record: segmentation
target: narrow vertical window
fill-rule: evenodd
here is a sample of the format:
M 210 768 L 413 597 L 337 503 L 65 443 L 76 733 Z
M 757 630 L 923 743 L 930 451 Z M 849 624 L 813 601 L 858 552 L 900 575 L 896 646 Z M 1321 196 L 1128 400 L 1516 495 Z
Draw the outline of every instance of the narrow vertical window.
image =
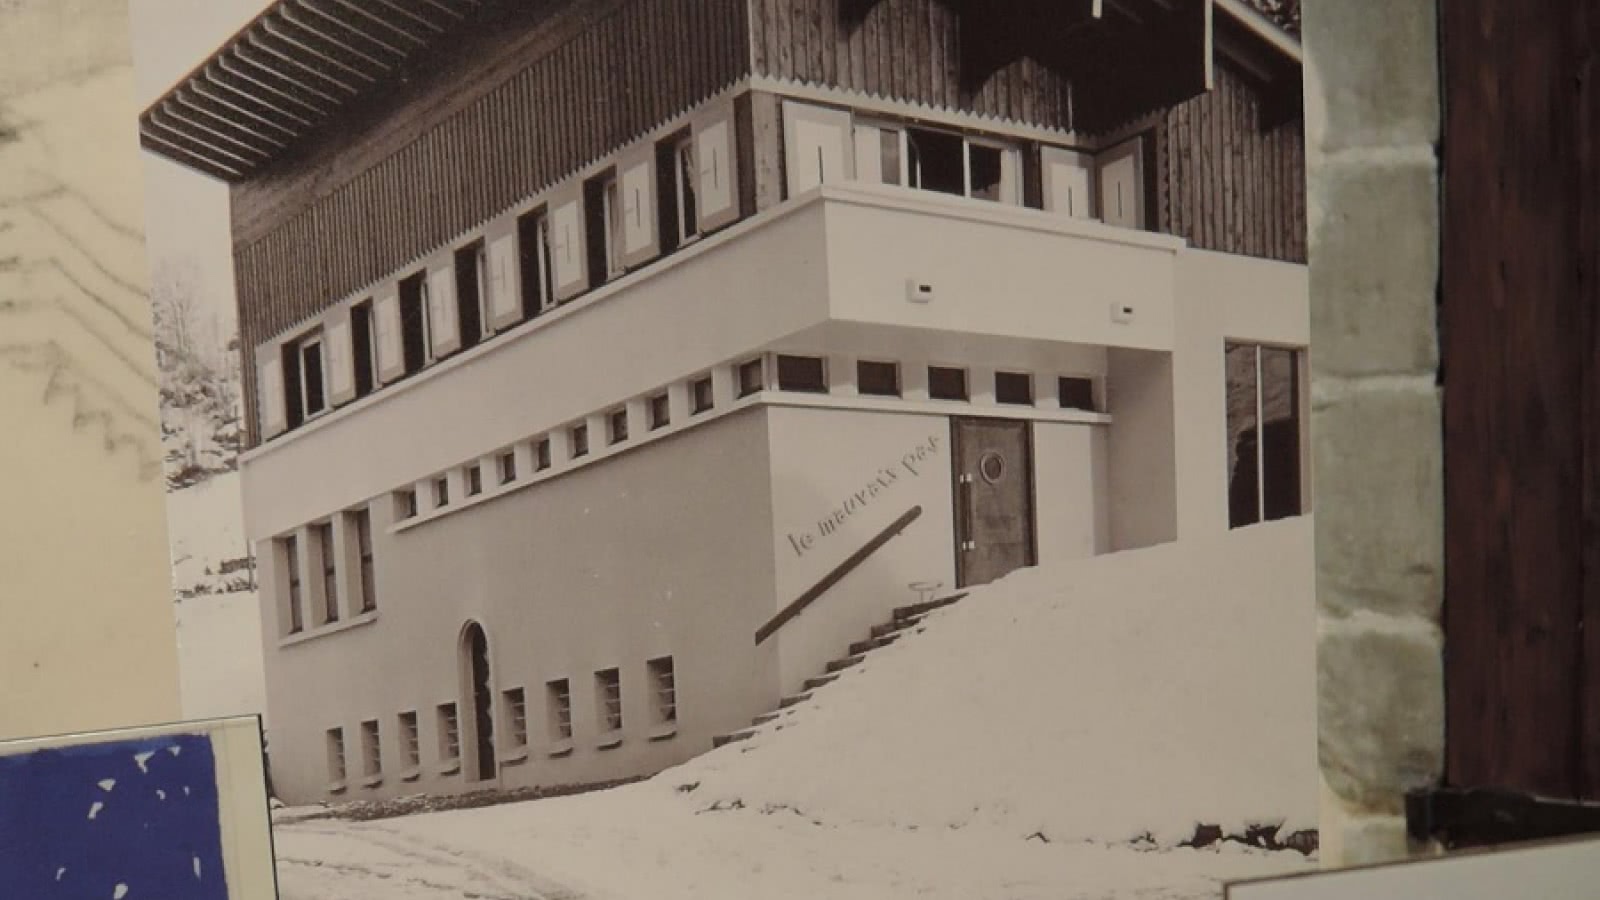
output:
M 523 215 L 518 220 L 518 249 L 521 281 L 523 318 L 531 318 L 554 305 L 554 297 L 551 262 L 549 225 L 544 208 Z
M 590 288 L 598 287 L 619 273 L 620 246 L 614 237 L 621 217 L 617 205 L 618 196 L 615 170 L 609 171 L 586 182 L 583 187 L 583 209 Z
M 437 508 L 447 506 L 450 501 L 449 478 L 445 476 L 440 476 L 434 480 L 433 484 L 434 498 L 434 506 Z
M 679 233 L 683 241 L 691 240 L 698 235 L 698 215 L 696 191 L 696 169 L 692 137 L 686 136 L 680 140 L 675 149 L 676 167 L 676 183 L 678 195 L 675 207 L 678 214 Z
M 620 672 L 616 667 L 595 672 L 597 710 L 598 718 L 605 732 L 620 731 L 623 725 Z
M 440 758 L 445 761 L 454 761 L 459 759 L 460 753 L 459 726 L 456 704 L 452 702 L 441 704 L 437 707 L 437 715 Z
M 399 733 L 404 766 L 408 770 L 417 768 L 420 764 L 420 739 L 417 713 L 413 711 L 399 713 Z
M 967 146 L 968 188 L 968 196 L 978 199 L 997 201 L 1002 200 L 1002 150 L 996 147 L 968 142 Z
M 419 272 L 401 281 L 399 289 L 403 366 L 406 374 L 412 374 L 423 368 L 428 361 L 429 345 L 427 287 L 425 273 Z
M 536 471 L 543 471 L 549 469 L 552 465 L 550 439 L 546 436 L 535 443 L 534 447 L 535 467 Z
M 626 407 L 612 411 L 607 417 L 610 444 L 616 444 L 626 441 L 629 436 L 628 418 Z
M 672 657 L 663 657 L 647 662 L 653 696 L 653 711 L 655 724 L 675 723 L 677 719 L 677 708 L 674 667 Z
M 516 455 L 514 451 L 507 451 L 500 454 L 498 458 L 500 484 L 509 484 L 517 479 L 517 466 Z
M 287 573 L 287 595 L 289 626 L 288 634 L 299 634 L 304 628 L 304 616 L 300 568 L 298 539 L 293 535 L 282 539 L 282 547 Z
M 1228 345 L 1225 351 L 1226 383 L 1226 419 L 1228 463 L 1228 494 L 1229 524 L 1233 529 L 1260 522 L 1259 457 L 1259 431 L 1258 348 L 1253 345 Z
M 396 518 L 402 520 L 413 518 L 419 514 L 419 506 L 416 488 L 407 488 L 395 492 L 396 510 Z
M 324 602 L 324 622 L 329 623 L 337 622 L 340 618 L 339 611 L 338 584 L 335 545 L 332 524 L 321 524 L 312 527 L 318 543 L 318 553 L 321 565 L 323 598 Z
M 653 430 L 665 427 L 670 424 L 670 404 L 668 394 L 662 393 L 651 397 L 648 402 L 649 428 Z
M 580 424 L 570 428 L 569 437 L 570 457 L 577 458 L 587 455 L 589 451 L 588 429 L 587 424 Z
M 467 497 L 476 496 L 482 493 L 483 489 L 481 465 L 473 465 L 466 468 L 465 473 L 465 491 Z
M 299 343 L 287 342 L 281 349 L 281 365 L 283 376 L 283 397 L 285 404 L 285 426 L 291 430 L 301 425 L 306 417 L 301 371 L 301 355 Z
M 382 759 L 379 724 L 378 720 L 368 720 L 361 723 L 361 732 L 363 767 L 363 775 L 371 779 L 382 774 Z
M 458 250 L 454 255 L 454 267 L 456 287 L 458 330 L 463 348 L 474 346 L 486 336 L 486 329 L 490 320 L 487 309 L 486 258 L 486 245 L 480 240 Z
M 376 596 L 375 573 L 370 510 L 363 508 L 353 512 L 349 519 L 356 537 L 359 560 L 359 573 L 361 601 L 361 612 L 371 612 L 377 608 Z
M 306 417 L 316 416 L 327 408 L 327 398 L 324 379 L 324 366 L 323 343 L 320 333 L 303 341 L 300 346 L 301 365 L 302 403 Z
M 1260 349 L 1261 475 L 1262 519 L 1272 521 L 1298 515 L 1303 512 L 1301 468 L 1301 432 L 1299 354 L 1294 350 L 1265 347 Z
M 546 686 L 550 740 L 557 742 L 571 739 L 573 735 L 570 685 L 567 679 L 559 679 L 548 682 Z
M 341 786 L 347 777 L 343 729 L 338 727 L 326 730 L 326 750 L 329 781 L 332 785 Z
M 375 349 L 376 345 L 375 323 L 371 301 L 367 300 L 352 306 L 352 333 L 353 367 L 356 396 L 361 397 L 371 393 L 379 381 Z
M 514 688 L 503 691 L 503 711 L 509 727 L 507 733 L 511 748 L 522 748 L 528 744 L 525 694 L 523 688 Z

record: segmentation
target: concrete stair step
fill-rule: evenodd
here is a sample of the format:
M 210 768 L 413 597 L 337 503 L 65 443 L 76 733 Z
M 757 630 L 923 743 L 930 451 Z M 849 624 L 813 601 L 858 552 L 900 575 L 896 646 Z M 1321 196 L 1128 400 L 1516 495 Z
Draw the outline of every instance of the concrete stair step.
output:
M 872 626 L 870 631 L 872 638 L 878 638 L 904 631 L 922 620 L 923 616 L 919 615 Z
M 773 712 L 764 713 L 753 718 L 752 722 L 752 726 L 757 727 L 767 724 L 776 720 L 783 714 L 779 711 L 771 711 Z
M 860 663 L 866 658 L 861 653 L 844 658 L 835 660 L 827 664 L 826 668 L 826 672 L 831 673 L 837 673 Z
M 873 650 L 887 646 L 899 638 L 900 633 L 892 633 L 887 635 L 875 637 L 850 644 L 849 651 L 851 655 L 865 654 Z
M 811 691 L 830 683 L 834 681 L 840 676 L 838 672 L 813 677 L 804 681 L 804 687 L 807 692 Z
M 898 621 L 922 615 L 955 603 L 967 596 L 965 592 L 946 597 L 900 607 L 896 608 L 893 612 L 893 618 Z
M 781 699 L 779 705 L 780 710 L 789 708 L 810 699 L 811 695 L 808 691 L 802 693 L 788 696 Z
M 747 729 L 731 733 L 719 735 L 713 737 L 713 748 L 719 748 L 728 744 L 741 741 L 746 740 L 754 736 L 757 732 L 751 729 Z

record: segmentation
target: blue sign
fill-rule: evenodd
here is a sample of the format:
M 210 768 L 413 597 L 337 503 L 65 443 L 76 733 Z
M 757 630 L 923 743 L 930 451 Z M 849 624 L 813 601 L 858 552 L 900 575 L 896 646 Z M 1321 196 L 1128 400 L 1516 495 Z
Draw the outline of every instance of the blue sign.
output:
M 0 756 L 0 897 L 43 900 L 229 900 L 222 857 L 219 799 L 211 739 L 203 734 L 174 736 L 52 748 Z

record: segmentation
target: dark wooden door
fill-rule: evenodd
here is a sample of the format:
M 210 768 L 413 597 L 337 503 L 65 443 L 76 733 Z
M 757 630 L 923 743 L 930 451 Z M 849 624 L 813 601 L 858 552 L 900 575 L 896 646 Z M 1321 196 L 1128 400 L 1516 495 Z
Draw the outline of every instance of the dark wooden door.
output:
M 1021 567 L 1035 564 L 1034 509 L 1030 423 L 1010 420 L 956 419 L 952 421 L 957 577 L 959 587 L 985 584 Z
M 1600 800 L 1600 317 L 1600 8 L 1588 0 L 1537 0 L 1527 3 L 1456 0 L 1439 4 L 1445 99 L 1440 320 L 1444 409 L 1447 782 L 1460 788 L 1499 787 L 1557 798 Z
M 494 746 L 492 707 L 492 696 L 487 641 L 481 625 L 473 624 L 468 635 L 469 668 L 471 681 L 471 705 L 474 718 L 473 740 L 476 765 L 471 775 L 477 780 L 490 780 L 496 776 L 496 760 Z

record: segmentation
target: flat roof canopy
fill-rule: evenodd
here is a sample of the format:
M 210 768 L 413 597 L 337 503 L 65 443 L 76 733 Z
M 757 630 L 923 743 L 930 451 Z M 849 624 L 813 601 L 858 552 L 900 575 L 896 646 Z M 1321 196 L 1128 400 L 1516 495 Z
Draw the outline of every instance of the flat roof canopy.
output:
M 140 117 L 141 144 L 148 150 L 228 182 L 244 179 L 352 102 L 392 78 L 404 64 L 451 33 L 483 4 L 483 0 L 277 0 L 148 108 Z

